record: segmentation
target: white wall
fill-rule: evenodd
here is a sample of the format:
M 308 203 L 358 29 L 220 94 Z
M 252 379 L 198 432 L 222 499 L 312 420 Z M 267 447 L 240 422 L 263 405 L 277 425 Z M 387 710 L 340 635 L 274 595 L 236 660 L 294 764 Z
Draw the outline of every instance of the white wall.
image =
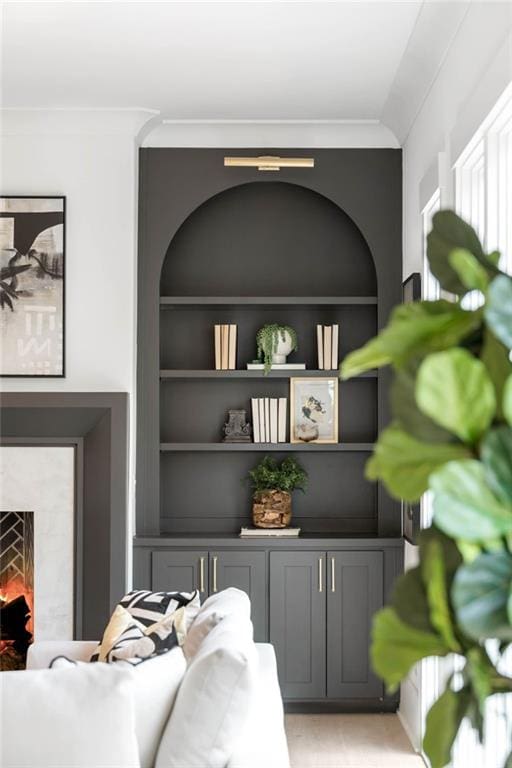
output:
M 152 116 L 140 111 L 74 110 L 4 110 L 2 116 L 0 192 L 4 195 L 66 195 L 66 322 L 65 327 L 66 377 L 62 379 L 0 379 L 0 391 L 122 391 L 129 393 L 131 414 L 129 501 L 129 533 L 133 530 L 135 445 L 136 285 L 137 137 L 141 125 Z M 127 551 L 131 563 L 131 545 Z
M 422 227 L 421 210 L 437 186 L 441 186 L 441 203 L 444 208 L 453 204 L 453 188 L 451 167 L 464 143 L 468 140 L 512 79 L 512 6 L 508 3 L 472 3 L 461 22 L 440 68 L 406 138 L 404 145 L 404 256 L 403 269 L 404 277 L 414 271 L 422 271 Z M 400 716 L 415 746 L 419 746 L 421 735 L 420 711 L 421 683 L 417 670 L 402 686 Z M 414 547 L 406 544 L 406 563 L 414 564 L 416 556 Z
M 461 23 L 442 64 L 404 143 L 404 275 L 421 270 L 422 246 L 420 209 L 423 202 L 420 195 L 421 181 L 427 176 L 434 179 L 437 175 L 438 153 L 444 153 L 445 168 L 449 169 L 454 160 L 451 145 L 455 136 L 459 144 L 462 135 L 469 137 L 486 115 L 512 77 L 512 5 L 508 3 L 487 3 L 477 2 L 471 4 Z M 443 187 L 442 206 L 450 205 L 453 201 L 450 180 L 441 178 Z
M 3 121 L 1 186 L 2 194 L 66 195 L 66 379 L 35 380 L 11 379 L 0 380 L 3 391 L 57 390 L 119 390 L 133 392 L 135 307 L 135 252 L 136 164 L 134 116 L 130 113 L 83 113 L 26 111 L 6 113 Z

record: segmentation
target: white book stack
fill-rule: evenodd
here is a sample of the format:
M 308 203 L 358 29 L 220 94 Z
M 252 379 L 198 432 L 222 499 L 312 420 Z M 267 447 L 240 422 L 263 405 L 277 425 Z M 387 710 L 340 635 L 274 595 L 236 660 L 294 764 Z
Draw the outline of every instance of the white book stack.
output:
M 339 325 L 326 326 L 317 325 L 318 370 L 334 370 L 338 368 L 339 364 Z
M 237 328 L 236 324 L 220 324 L 214 326 L 215 370 L 236 370 Z
M 262 528 L 254 528 L 242 527 L 239 536 L 242 538 L 274 538 L 272 537 L 291 538 L 298 537 L 300 534 L 301 528 L 264 529 Z
M 253 437 L 255 443 L 282 443 L 286 442 L 287 409 L 287 398 L 266 398 L 251 398 Z

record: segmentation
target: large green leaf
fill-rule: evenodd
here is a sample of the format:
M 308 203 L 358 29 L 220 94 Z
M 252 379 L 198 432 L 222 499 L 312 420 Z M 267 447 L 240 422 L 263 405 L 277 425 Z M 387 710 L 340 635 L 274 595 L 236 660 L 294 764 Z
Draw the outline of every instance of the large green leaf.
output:
M 427 489 L 429 477 L 433 471 L 447 462 L 466 457 L 471 455 L 465 446 L 453 444 L 431 444 L 420 442 L 399 428 L 392 425 L 381 433 L 374 449 L 374 454 L 366 464 L 366 475 L 369 480 L 383 480 L 390 493 L 397 498 L 412 501 L 417 501 Z
M 348 354 L 341 366 L 341 377 L 347 379 L 370 369 L 384 366 L 392 363 L 398 367 L 404 364 L 410 357 L 452 347 L 481 324 L 481 311 L 465 311 L 456 304 L 443 300 L 432 302 L 414 302 L 398 306 L 393 312 L 389 323 L 379 334 L 360 349 Z
M 500 537 L 512 531 L 512 508 L 502 504 L 492 493 L 487 485 L 484 466 L 481 462 L 469 458 L 458 461 L 451 461 L 433 473 L 430 478 L 430 486 L 434 493 L 433 507 L 435 524 L 448 535 L 458 539 L 470 541 L 483 541 Z
M 512 375 L 510 375 L 505 383 L 503 391 L 503 413 L 505 418 L 510 426 L 512 426 Z
M 391 387 L 390 397 L 393 419 L 403 430 L 419 440 L 429 443 L 447 443 L 454 439 L 449 432 L 438 425 L 418 408 L 415 397 L 416 377 L 418 369 L 421 363 L 421 359 L 411 359 L 401 368 L 396 371 Z
M 444 656 L 448 654 L 449 650 L 440 637 L 434 634 L 418 630 L 401 621 L 394 609 L 387 607 L 377 613 L 374 619 L 372 638 L 371 657 L 374 670 L 386 683 L 390 690 L 395 690 L 411 669 L 419 660 L 433 655 Z
M 450 586 L 457 570 L 463 562 L 462 555 L 455 541 L 444 533 L 434 525 L 429 526 L 431 527 L 422 530 L 419 534 L 417 539 L 418 543 L 421 566 L 427 560 L 428 550 L 432 542 L 436 542 L 442 550 L 442 554 L 447 582 Z M 428 578 L 427 574 L 425 571 L 422 578 Z
M 451 608 L 449 602 L 449 595 L 447 575 L 444 559 L 443 549 L 439 541 L 434 539 L 424 544 L 422 552 L 422 572 L 424 577 L 430 611 L 430 617 L 432 624 L 449 648 L 455 652 L 460 652 L 461 648 L 459 642 L 456 638 Z
M 432 274 L 438 279 L 441 286 L 446 291 L 460 295 L 466 294 L 467 288 L 457 272 L 450 263 L 450 254 L 457 249 L 463 249 L 474 255 L 481 264 L 485 257 L 480 241 L 474 229 L 452 211 L 439 211 L 433 216 L 432 229 L 427 238 L 427 256 Z
M 429 710 L 426 720 L 426 729 L 423 744 L 423 748 L 429 759 L 432 768 L 443 768 L 450 763 L 452 747 L 467 709 L 471 696 L 467 688 L 454 692 L 449 686 Z
M 512 505 L 512 429 L 506 425 L 494 429 L 486 435 L 481 444 L 481 457 L 485 470 L 485 475 L 490 488 L 497 497 L 506 504 Z
M 498 638 L 503 640 L 512 641 L 512 628 L 508 615 L 508 604 L 512 581 L 512 556 L 507 551 L 489 553 L 482 553 L 470 564 L 461 566 L 456 575 L 452 587 L 452 598 L 459 624 L 467 635 L 477 640 L 488 638 Z
M 489 287 L 486 307 L 485 308 L 485 319 L 497 338 L 510 350 L 512 347 L 512 278 L 506 275 L 500 275 L 492 281 Z
M 485 715 L 485 707 L 487 698 L 492 694 L 492 678 L 495 673 L 495 669 L 489 658 L 486 649 L 477 645 L 468 649 L 466 653 L 467 663 L 465 669 L 466 677 L 470 682 L 474 698 L 476 701 L 483 719 Z
M 430 633 L 435 631 L 430 620 L 430 609 L 420 566 L 408 570 L 397 578 L 394 584 L 391 600 L 392 605 L 400 619 L 415 629 Z
M 489 276 L 488 272 L 480 263 L 472 253 L 465 249 L 460 248 L 451 252 L 449 256 L 449 262 L 459 277 L 466 290 L 478 290 L 485 293 L 489 283 Z
M 503 415 L 503 402 L 505 382 L 512 373 L 512 364 L 509 358 L 509 352 L 505 346 L 499 341 L 496 338 L 490 329 L 487 326 L 484 331 L 484 336 L 483 345 L 481 351 L 481 359 L 485 366 L 492 381 L 495 390 L 497 415 L 501 418 Z M 511 389 L 511 410 L 512 408 L 512 387 Z M 511 420 L 512 418 L 512 409 L 511 411 Z
M 419 408 L 434 421 L 458 436 L 461 440 L 471 443 L 476 442 L 491 423 L 496 407 L 494 388 L 483 363 L 464 349 L 455 348 L 429 355 L 420 366 L 417 377 L 415 394 Z

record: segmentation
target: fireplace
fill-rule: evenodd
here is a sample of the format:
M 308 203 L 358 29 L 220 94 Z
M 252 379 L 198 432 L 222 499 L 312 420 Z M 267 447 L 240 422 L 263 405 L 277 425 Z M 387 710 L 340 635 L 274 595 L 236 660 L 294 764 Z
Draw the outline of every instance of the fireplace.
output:
M 73 639 L 75 579 L 75 450 L 73 446 L 2 446 L 0 453 L 0 670 L 24 668 L 27 651 L 31 642 L 55 639 L 66 640 Z
M 34 628 L 34 528 L 33 511 L 0 511 L 0 670 L 17 670 L 25 668 L 27 651 L 33 638 Z
M 94 639 L 101 634 L 115 605 L 126 589 L 127 580 L 128 402 L 127 393 L 111 392 L 3 392 L 0 405 L 0 510 L 34 510 L 34 643 L 45 640 Z

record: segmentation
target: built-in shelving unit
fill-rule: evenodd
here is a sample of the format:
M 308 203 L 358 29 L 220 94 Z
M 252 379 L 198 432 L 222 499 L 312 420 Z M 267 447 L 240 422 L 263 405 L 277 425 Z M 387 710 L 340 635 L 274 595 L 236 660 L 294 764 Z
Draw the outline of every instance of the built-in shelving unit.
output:
M 224 168 L 223 159 L 233 149 L 141 149 L 138 287 L 137 476 L 137 526 L 134 544 L 134 586 L 151 589 L 200 590 L 202 598 L 229 585 L 248 592 L 256 640 L 274 644 L 282 693 L 294 705 L 310 712 L 311 702 L 330 711 L 396 710 L 397 695 L 388 695 L 370 668 L 369 631 L 374 613 L 381 608 L 402 565 L 400 505 L 380 486 L 365 479 L 365 468 L 379 431 L 389 422 L 387 372 L 371 371 L 339 385 L 339 444 L 292 443 L 222 443 L 222 428 L 230 408 L 244 408 L 251 418 L 251 397 L 289 397 L 290 378 L 336 377 L 339 372 L 318 370 L 316 325 L 340 325 L 340 359 L 369 340 L 384 325 L 401 294 L 401 151 L 382 149 L 292 150 L 315 158 L 314 169 L 283 168 L 278 174 L 259 173 L 255 168 Z M 239 539 L 240 528 L 251 522 L 251 489 L 246 474 L 267 454 L 279 460 L 292 454 L 310 474 L 307 492 L 293 495 L 293 525 L 301 527 L 300 538 Z M 257 329 L 270 322 L 293 326 L 300 346 L 287 362 L 306 364 L 306 369 L 264 372 L 245 368 L 255 358 Z M 237 324 L 237 370 L 214 370 L 214 324 Z M 237 149 L 240 154 L 287 154 L 287 149 Z
M 264 196 L 258 186 L 243 187 L 206 203 L 185 222 L 183 231 L 170 243 L 162 269 L 159 302 L 160 348 L 160 476 L 161 528 L 167 532 L 183 533 L 189 519 L 190 530 L 216 530 L 231 535 L 250 521 L 251 504 L 250 487 L 243 481 L 250 469 L 268 452 L 279 459 L 293 452 L 309 473 L 309 491 L 294 496 L 294 521 L 307 533 L 338 532 L 377 533 L 377 489 L 364 479 L 364 466 L 377 434 L 378 375 L 375 371 L 339 385 L 339 444 L 294 443 L 263 444 L 222 442 L 222 429 L 229 408 L 244 408 L 251 419 L 251 397 L 289 397 L 291 377 L 339 377 L 339 371 L 317 370 L 316 324 L 339 324 L 341 358 L 376 333 L 378 300 L 374 265 L 365 240 L 341 211 L 320 196 L 280 183 L 265 185 Z M 279 371 L 246 370 L 246 364 L 256 357 L 256 330 L 269 321 L 290 325 L 297 330 L 299 349 L 287 361 L 306 363 L 306 369 Z M 283 208 L 283 216 L 273 226 L 287 229 L 286 248 L 280 241 L 261 243 L 258 258 L 248 250 L 245 236 L 234 244 L 232 235 L 224 238 L 230 223 L 244 219 L 243 231 L 253 231 L 256 220 L 266 220 L 274 208 Z M 238 370 L 214 371 L 213 327 L 217 323 L 236 323 L 238 330 Z M 303 242 L 304 233 L 294 232 L 297 216 L 308 200 L 316 250 L 315 258 L 308 269 L 308 245 Z M 224 252 L 212 253 L 212 246 L 219 237 L 226 248 L 236 249 L 239 261 L 227 263 Z M 197 292 L 198 287 L 211 287 L 211 294 Z M 221 290 L 224 283 L 233 290 L 230 294 Z M 247 295 L 249 285 L 255 295 Z
M 291 377 L 317 378 L 338 376 L 338 371 L 318 370 L 316 326 L 338 324 L 340 329 L 340 360 L 374 336 L 401 295 L 400 230 L 401 171 L 399 153 L 387 150 L 315 150 L 315 169 L 283 169 L 277 177 L 251 170 L 223 168 L 223 150 L 190 150 L 150 149 L 141 151 L 138 301 L 137 530 L 138 535 L 197 535 L 204 530 L 231 537 L 251 520 L 251 495 L 246 473 L 267 453 L 280 459 L 292 452 L 309 472 L 308 492 L 293 494 L 294 523 L 307 535 L 395 536 L 400 533 L 399 507 L 379 486 L 365 480 L 365 467 L 380 429 L 387 421 L 387 375 L 371 371 L 339 385 L 339 444 L 306 443 L 250 444 L 224 443 L 222 430 L 229 408 L 244 408 L 250 421 L 252 397 L 289 397 Z M 274 322 L 295 328 L 300 348 L 287 361 L 306 364 L 306 369 L 279 371 L 246 370 L 256 355 L 256 333 L 262 325 Z M 215 370 L 213 325 L 225 323 L 237 325 L 237 370 Z

